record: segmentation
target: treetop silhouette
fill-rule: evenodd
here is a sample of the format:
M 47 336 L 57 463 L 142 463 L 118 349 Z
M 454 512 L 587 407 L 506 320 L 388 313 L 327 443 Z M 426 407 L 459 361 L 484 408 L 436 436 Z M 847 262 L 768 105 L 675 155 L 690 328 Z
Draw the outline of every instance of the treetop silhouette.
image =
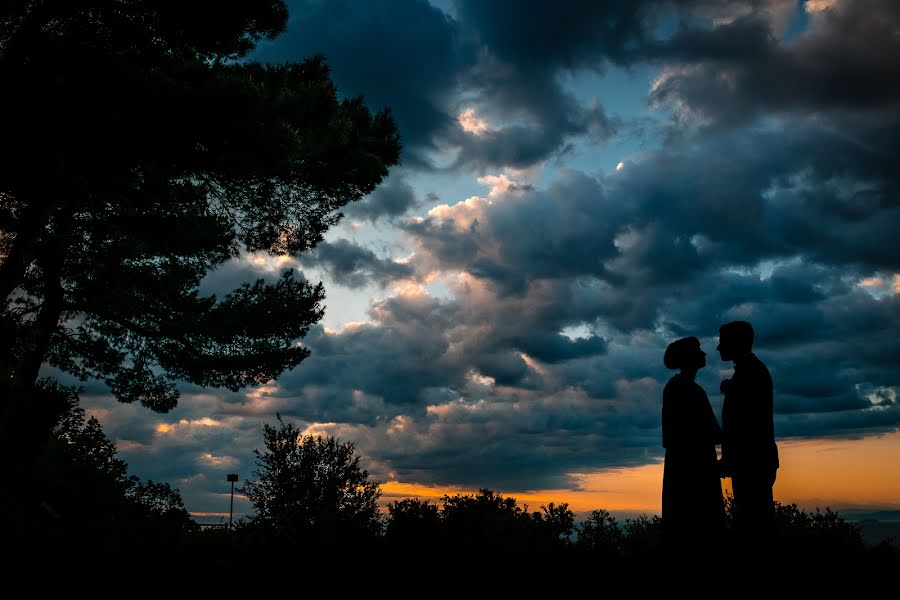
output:
M 362 467 L 354 444 L 329 436 L 305 435 L 295 424 L 283 422 L 279 414 L 277 425 L 264 425 L 264 451 L 255 451 L 257 468 L 254 474 L 257 479 L 247 481 L 240 490 L 253 504 L 255 514 L 249 522 L 251 528 L 270 532 L 282 540 L 292 543 L 308 543 L 313 539 L 323 543 L 372 536 L 381 532 L 382 525 L 378 505 L 380 483 L 369 479 L 369 472 Z
M 283 2 L 268 0 L 177 2 L 163 0 L 97 1 L 85 2 L 7 2 L 0 9 L 0 128 L 5 133 L 0 152 L 0 287 L 4 304 L 0 325 L 0 435 L 24 421 L 39 368 L 44 362 L 84 379 L 103 379 L 121 402 L 140 402 L 155 411 L 168 411 L 177 404 L 176 380 L 232 389 L 267 381 L 303 361 L 309 351 L 296 343 L 322 315 L 323 288 L 287 272 L 275 283 L 251 282 L 221 298 L 199 295 L 198 284 L 207 273 L 247 251 L 290 256 L 311 249 L 341 216 L 340 208 L 372 191 L 399 157 L 399 139 L 389 111 L 371 113 L 361 99 L 340 99 L 322 57 L 272 67 L 244 59 L 260 39 L 273 37 L 284 29 L 288 12 Z

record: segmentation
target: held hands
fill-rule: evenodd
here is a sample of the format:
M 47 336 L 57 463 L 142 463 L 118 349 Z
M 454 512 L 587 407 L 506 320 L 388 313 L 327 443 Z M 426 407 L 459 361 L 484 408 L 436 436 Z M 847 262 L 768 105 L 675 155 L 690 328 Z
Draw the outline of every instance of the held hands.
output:
M 733 381 L 730 379 L 726 379 L 721 382 L 720 387 L 720 392 L 725 395 L 728 395 L 732 389 L 734 385 Z
M 728 478 L 732 477 L 732 471 L 730 465 L 723 459 L 717 460 L 717 465 L 719 473 L 719 478 Z

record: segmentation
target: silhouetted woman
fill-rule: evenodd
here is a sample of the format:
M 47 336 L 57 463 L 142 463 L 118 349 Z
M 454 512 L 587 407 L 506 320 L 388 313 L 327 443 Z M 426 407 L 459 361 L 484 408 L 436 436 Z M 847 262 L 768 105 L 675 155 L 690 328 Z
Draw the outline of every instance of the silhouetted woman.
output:
M 705 392 L 695 381 L 697 371 L 706 365 L 706 354 L 701 350 L 699 341 L 695 336 L 676 340 L 668 346 L 664 358 L 665 367 L 681 371 L 671 378 L 664 389 L 662 416 L 663 445 L 665 449 L 665 461 L 662 500 L 663 525 L 667 543 L 674 546 L 708 542 L 724 527 L 724 507 L 715 445 L 721 442 L 721 431 Z

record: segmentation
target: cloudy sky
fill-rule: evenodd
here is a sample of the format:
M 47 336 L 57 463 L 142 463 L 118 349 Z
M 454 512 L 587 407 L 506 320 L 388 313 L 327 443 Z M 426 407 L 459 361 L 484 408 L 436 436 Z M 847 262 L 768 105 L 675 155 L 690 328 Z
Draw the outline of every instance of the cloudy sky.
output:
M 262 446 L 262 424 L 280 415 L 309 429 L 354 441 L 390 497 L 490 487 L 539 503 L 545 499 L 569 500 L 576 509 L 658 510 L 661 479 L 660 393 L 671 373 L 662 364 L 662 352 L 672 339 L 696 334 L 710 357 L 698 379 L 719 413 L 718 382 L 732 371 L 714 352 L 718 325 L 733 319 L 749 319 L 757 330 L 757 351 L 774 376 L 776 424 L 783 459 L 775 496 L 812 505 L 900 507 L 900 243 L 900 4 L 893 0 L 619 1 L 529 0 L 333 0 L 292 2 L 288 32 L 258 49 L 254 59 L 275 63 L 324 53 L 342 93 L 394 111 L 404 144 L 403 162 L 374 194 L 345 210 L 345 218 L 313 253 L 298 260 L 249 256 L 207 276 L 202 291 L 221 294 L 248 279 L 274 277 L 291 266 L 327 286 L 326 318 L 303 340 L 313 356 L 274 382 L 238 393 L 185 386 L 179 408 L 163 416 L 113 401 L 102 389 L 89 387 L 85 399 L 136 474 L 179 486 L 190 510 L 203 514 L 227 511 L 225 473 L 252 475 L 252 449 Z

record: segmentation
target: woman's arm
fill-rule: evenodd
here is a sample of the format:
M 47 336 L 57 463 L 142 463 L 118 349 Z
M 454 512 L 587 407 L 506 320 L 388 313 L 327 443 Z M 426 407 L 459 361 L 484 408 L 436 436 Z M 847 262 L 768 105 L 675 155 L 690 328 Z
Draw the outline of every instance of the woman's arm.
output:
M 664 388 L 663 397 L 662 425 L 663 435 L 663 446 L 668 449 L 682 447 L 686 441 L 684 416 L 683 412 L 685 408 L 684 388 L 675 376 L 671 379 Z
M 667 384 L 663 393 L 662 416 L 662 444 L 664 448 L 668 448 L 672 440 L 673 427 L 672 420 L 672 395 L 670 391 L 670 384 Z

